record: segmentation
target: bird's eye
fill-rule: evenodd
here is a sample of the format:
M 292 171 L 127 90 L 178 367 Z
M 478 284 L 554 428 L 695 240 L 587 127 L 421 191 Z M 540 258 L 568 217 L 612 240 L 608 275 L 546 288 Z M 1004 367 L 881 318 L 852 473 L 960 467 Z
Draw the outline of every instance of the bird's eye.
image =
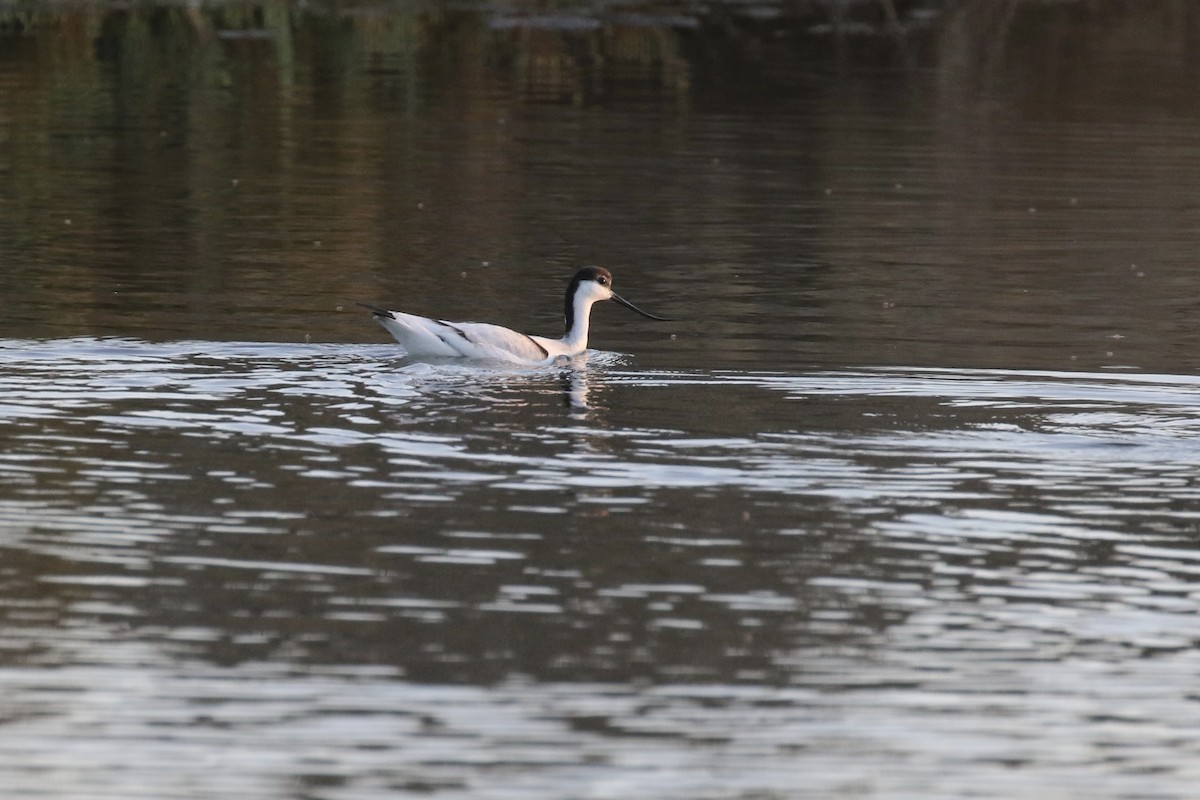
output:
M 597 282 L 601 285 L 605 285 L 608 283 L 608 279 L 604 276 L 600 276 L 597 278 Z

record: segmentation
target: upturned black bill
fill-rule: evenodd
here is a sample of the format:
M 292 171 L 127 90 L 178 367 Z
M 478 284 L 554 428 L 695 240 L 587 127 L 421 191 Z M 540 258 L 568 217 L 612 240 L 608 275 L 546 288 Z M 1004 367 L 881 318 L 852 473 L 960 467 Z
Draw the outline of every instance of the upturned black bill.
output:
M 653 320 L 662 321 L 673 321 L 669 318 L 655 315 L 644 311 L 640 309 L 614 292 L 612 292 L 612 299 L 624 306 L 643 316 Z

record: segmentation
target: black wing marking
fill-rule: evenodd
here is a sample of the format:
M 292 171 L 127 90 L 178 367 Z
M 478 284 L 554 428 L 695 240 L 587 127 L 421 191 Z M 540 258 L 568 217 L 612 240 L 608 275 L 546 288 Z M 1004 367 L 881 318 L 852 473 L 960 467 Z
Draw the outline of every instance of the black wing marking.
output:
M 540 350 L 544 358 L 548 358 L 549 354 L 548 350 L 533 338 L 532 336 L 526 335 L 530 342 Z
M 440 325 L 448 328 L 453 331 L 465 341 L 470 344 L 479 344 L 471 339 L 462 329 L 450 323 L 443 320 L 433 320 Z M 438 338 L 449 346 L 453 347 L 450 341 L 445 337 L 439 334 Z

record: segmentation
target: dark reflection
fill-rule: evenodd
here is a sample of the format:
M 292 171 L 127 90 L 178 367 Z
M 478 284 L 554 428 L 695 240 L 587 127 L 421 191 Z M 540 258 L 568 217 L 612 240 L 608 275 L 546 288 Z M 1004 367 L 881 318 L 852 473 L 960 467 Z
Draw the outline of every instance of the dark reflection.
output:
M 580 263 L 608 263 L 648 307 L 672 309 L 680 339 L 622 322 L 596 343 L 600 348 L 653 356 L 657 365 L 792 368 L 818 363 L 1184 369 L 1192 347 L 1184 273 L 1194 165 L 1194 11 L 1165 0 L 1136 15 L 1119 3 L 894 4 L 851 4 L 840 22 L 824 7 L 779 6 L 766 18 L 737 5 L 658 12 L 586 5 L 560 16 L 506 10 L 390 12 L 264 4 L 31 11 L 10 24 L 0 59 L 0 98 L 5 106 L 0 269 L 13 308 L 0 325 L 12 337 L 111 334 L 157 339 L 353 340 L 370 336 L 345 308 L 361 297 L 390 297 L 455 318 L 494 318 L 522 330 L 557 330 L 557 312 L 526 300 L 551 296 Z M 896 69 L 895 19 L 920 70 Z M 855 53 L 838 69 L 836 41 Z M 1034 80 L 1022 64 L 1047 63 Z

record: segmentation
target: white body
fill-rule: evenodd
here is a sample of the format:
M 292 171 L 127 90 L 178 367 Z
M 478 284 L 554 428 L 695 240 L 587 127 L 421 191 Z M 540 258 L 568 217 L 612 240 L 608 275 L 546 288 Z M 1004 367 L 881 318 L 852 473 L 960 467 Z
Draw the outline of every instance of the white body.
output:
M 571 357 L 584 353 L 587 349 L 591 307 L 596 302 L 613 298 L 608 271 L 600 270 L 606 277 L 603 283 L 593 279 L 580 280 L 578 275 L 572 283 L 573 292 L 566 298 L 568 327 L 562 339 L 528 335 L 498 325 L 470 322 L 448 322 L 396 311 L 375 310 L 376 318 L 412 357 L 462 358 L 505 361 L 532 365 L 553 363 L 558 357 Z

